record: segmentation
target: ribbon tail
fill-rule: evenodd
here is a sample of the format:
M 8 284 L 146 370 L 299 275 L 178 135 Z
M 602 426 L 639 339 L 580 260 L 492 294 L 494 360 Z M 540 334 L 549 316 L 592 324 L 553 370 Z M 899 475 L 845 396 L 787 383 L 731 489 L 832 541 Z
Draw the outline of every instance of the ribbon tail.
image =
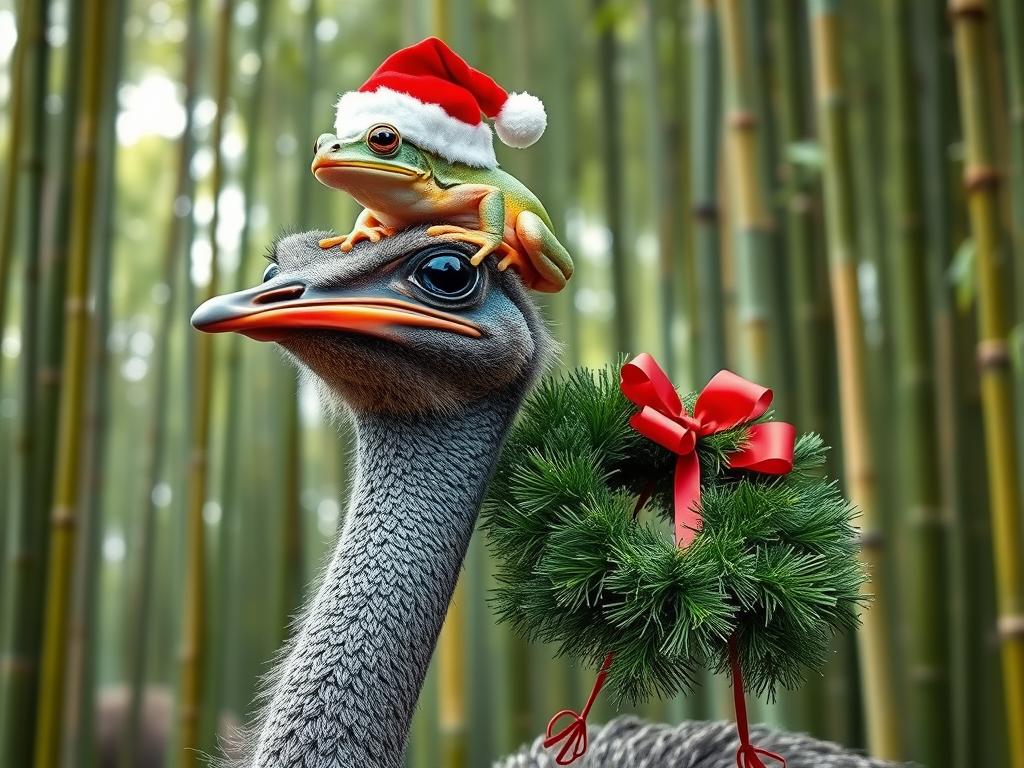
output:
M 674 509 L 675 541 L 680 548 L 687 548 L 702 526 L 702 518 L 699 511 L 700 489 L 700 465 L 696 453 L 689 453 L 678 457 L 675 468 L 674 479 Z
M 746 469 L 765 474 L 779 475 L 788 473 L 793 469 L 796 432 L 794 425 L 784 422 L 771 421 L 751 425 L 745 445 L 741 449 L 729 455 L 729 466 L 736 469 Z

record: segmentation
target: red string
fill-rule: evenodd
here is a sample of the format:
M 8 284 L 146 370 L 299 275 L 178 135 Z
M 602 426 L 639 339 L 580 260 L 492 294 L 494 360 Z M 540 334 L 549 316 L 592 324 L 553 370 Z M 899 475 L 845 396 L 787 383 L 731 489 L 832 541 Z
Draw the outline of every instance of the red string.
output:
M 570 765 L 588 750 L 588 736 L 586 721 L 593 704 L 602 689 L 615 655 L 609 652 L 604 659 L 584 708 L 579 714 L 569 708 L 557 712 L 549 721 L 543 746 L 547 749 L 561 741 L 566 741 L 556 757 L 556 764 L 561 765 Z M 653 493 L 655 485 L 653 479 L 642 489 L 632 514 L 632 520 L 636 520 L 639 514 Z M 557 721 L 564 716 L 573 717 L 573 722 L 558 733 L 552 734 Z
M 613 660 L 613 654 L 609 653 L 603 662 L 584 708 L 578 713 L 570 709 L 564 709 L 555 714 L 549 721 L 543 746 L 547 749 L 564 740 L 565 742 L 555 758 L 557 764 L 564 766 L 572 763 L 587 751 L 588 743 L 588 735 L 586 721 L 593 704 L 603 687 Z M 572 718 L 572 722 L 562 730 L 553 734 L 557 721 L 566 716 Z
M 746 708 L 744 686 L 736 639 L 733 637 L 729 639 L 728 648 L 732 679 L 733 694 L 737 728 L 740 744 L 736 756 L 736 761 L 738 768 L 766 768 L 761 756 L 777 762 L 784 768 L 787 764 L 785 758 L 778 754 L 752 745 L 750 741 L 748 717 Z

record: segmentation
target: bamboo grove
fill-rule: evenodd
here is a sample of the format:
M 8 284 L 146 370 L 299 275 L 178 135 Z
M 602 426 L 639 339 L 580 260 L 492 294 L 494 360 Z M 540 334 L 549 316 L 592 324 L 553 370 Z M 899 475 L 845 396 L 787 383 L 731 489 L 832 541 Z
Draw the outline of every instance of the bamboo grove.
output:
M 272 346 L 196 335 L 186 319 L 205 295 L 257 280 L 265 247 L 281 231 L 348 228 L 357 211 L 353 202 L 316 184 L 308 171 L 311 142 L 331 125 L 336 94 L 357 86 L 389 51 L 434 33 L 499 80 L 544 99 L 550 127 L 538 146 L 498 158 L 544 200 L 579 269 L 567 290 L 543 300 L 566 366 L 606 364 L 622 352 L 654 352 L 687 391 L 724 366 L 774 387 L 778 412 L 834 446 L 829 469 L 859 509 L 861 556 L 871 571 L 871 606 L 858 633 L 837 638 L 827 672 L 805 688 L 756 705 L 756 719 L 926 766 L 1024 766 L 1024 402 L 1024 7 L 1014 0 L 395 0 L 0 0 L 0 766 L 192 766 L 251 716 L 260 681 L 343 523 L 351 444 Z M 540 733 L 550 713 L 585 697 L 590 675 L 496 627 L 488 601 L 495 569 L 475 538 L 413 724 L 408 761 L 413 768 L 480 766 Z M 662 720 L 729 717 L 727 681 L 708 677 L 690 697 L 644 705 L 641 715 Z

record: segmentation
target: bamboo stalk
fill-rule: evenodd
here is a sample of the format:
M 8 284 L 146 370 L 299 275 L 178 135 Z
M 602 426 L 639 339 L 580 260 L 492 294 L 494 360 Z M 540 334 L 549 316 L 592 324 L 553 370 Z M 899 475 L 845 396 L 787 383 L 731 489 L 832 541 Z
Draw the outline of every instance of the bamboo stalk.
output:
M 70 233 L 71 195 L 74 171 L 75 133 L 80 87 L 79 62 L 83 40 L 82 3 L 72 3 L 69 10 L 68 29 L 69 37 L 65 52 L 60 139 L 60 158 L 47 183 L 55 189 L 49 192 L 56 200 L 52 226 L 45 227 L 41 260 L 43 275 L 43 316 L 40 322 L 42 337 L 41 359 L 37 371 L 37 388 L 36 431 L 40 444 L 47 447 L 37 458 L 36 495 L 40 507 L 48 509 L 52 500 L 55 457 L 52 447 L 55 442 L 63 349 L 63 300 L 66 284 Z
M 64 648 L 69 614 L 70 581 L 75 551 L 76 520 L 82 505 L 80 471 L 83 431 L 83 398 L 87 375 L 87 351 L 91 322 L 87 304 L 93 244 L 98 128 L 105 65 L 104 15 L 101 0 L 85 0 L 83 11 L 86 36 L 82 51 L 82 102 L 78 121 L 76 171 L 74 182 L 71 247 L 65 309 L 64 377 L 60 401 L 60 422 L 47 571 L 44 625 L 34 763 L 39 768 L 50 768 L 58 763 L 63 710 L 65 658 Z
M 883 568 L 883 543 L 877 505 L 870 421 L 867 398 L 863 324 L 859 303 L 850 153 L 845 103 L 845 89 L 840 58 L 839 0 L 810 0 L 812 50 L 821 139 L 825 150 L 824 183 L 829 258 L 838 358 L 845 475 L 850 498 L 860 511 L 861 557 L 871 574 L 874 603 L 863 615 L 859 641 L 864 698 L 863 704 L 871 754 L 882 758 L 899 759 L 902 755 L 896 684 L 890 669 L 888 607 L 891 595 Z
M 118 145 L 115 128 L 117 93 L 122 75 L 124 39 L 122 32 L 127 0 L 112 0 L 105 15 L 108 63 L 105 74 L 101 109 L 97 207 L 100 212 L 94 273 L 95 319 L 89 353 L 91 360 L 90 400 L 87 413 L 88 437 L 83 519 L 84 535 L 80 537 L 77 564 L 75 604 L 69 651 L 67 724 L 64 748 L 64 763 L 68 764 L 77 756 L 94 752 L 96 685 L 99 656 L 96 651 L 99 634 L 97 588 L 100 568 L 104 501 L 108 492 L 104 484 L 106 467 L 110 404 L 108 337 L 110 333 L 114 266 L 116 186 Z
M 99 656 L 96 651 L 99 633 L 97 587 L 100 567 L 104 501 L 109 493 L 104 485 L 109 425 L 109 357 L 108 344 L 111 322 L 116 162 L 118 149 L 115 128 L 117 90 L 122 72 L 123 28 L 126 0 L 115 0 L 105 15 L 108 64 L 104 77 L 99 129 L 97 197 L 98 221 L 97 251 L 92 278 L 95 316 L 88 351 L 90 372 L 89 393 L 86 415 L 85 473 L 80 527 L 83 535 L 78 537 L 72 618 L 67 646 L 68 659 L 66 681 L 67 690 L 62 760 L 65 765 L 72 764 L 76 756 L 94 754 L 96 685 Z
M 725 320 L 722 308 L 722 279 L 720 254 L 718 195 L 719 133 L 721 116 L 718 29 L 714 0 L 691 0 L 691 22 L 692 57 L 690 91 L 691 140 L 689 157 L 693 195 L 692 213 L 699 298 L 697 308 L 698 337 L 703 341 L 698 348 L 697 381 L 706 381 L 725 366 Z
M 20 495 L 11 514 L 11 548 L 5 562 L 10 589 L 0 601 L 4 606 L 3 656 L 0 667 L 0 764 L 30 764 L 36 700 L 37 668 L 46 544 L 45 513 L 41 512 L 34 475 L 40 448 L 49 449 L 50 445 L 40 444 L 32 427 L 36 396 L 34 377 L 38 364 L 39 334 L 37 324 L 41 210 L 40 177 L 42 171 L 43 115 L 48 63 L 48 49 L 44 36 L 48 6 L 39 0 L 27 0 L 21 4 L 19 22 L 20 33 L 13 59 L 10 111 L 9 153 L 4 204 L 0 220 L 0 338 L 3 334 L 9 269 L 17 241 L 18 185 L 22 182 L 27 212 L 22 218 L 27 226 L 23 237 L 22 344 L 18 370 L 20 407 L 15 458 Z M 4 500 L 10 497 L 4 484 Z M 3 378 L 0 356 L 0 385 Z
M 618 8 L 607 0 L 592 0 L 592 12 L 598 35 L 597 62 L 600 96 L 602 171 L 604 214 L 610 237 L 612 293 L 614 297 L 614 312 L 611 344 L 613 353 L 633 351 L 637 348 L 630 308 L 630 280 L 625 247 L 624 204 L 624 179 L 621 135 L 622 123 L 620 102 L 621 88 L 617 80 L 618 45 L 616 35 Z
M 575 250 L 568 238 L 568 213 L 577 175 L 576 142 L 571 141 L 573 128 L 572 115 L 575 75 L 574 69 L 576 41 L 569 27 L 571 8 L 562 2 L 537 8 L 530 14 L 536 35 L 543 45 L 542 71 L 546 73 L 545 77 L 530 80 L 530 86 L 540 92 L 548 115 L 548 123 L 543 139 L 532 152 L 538 153 L 547 172 L 540 175 L 542 201 L 555 227 L 555 231 L 571 253 Z M 559 362 L 568 369 L 578 364 L 579 324 L 576 299 L 579 274 L 555 297 L 556 321 L 560 340 L 566 345 Z M 577 261 L 574 266 L 578 274 L 581 266 Z
M 1003 35 L 1003 52 L 1007 74 L 1012 162 L 1011 173 L 1013 237 L 1018 257 L 1024 257 L 1024 8 L 1015 0 L 1001 0 L 999 8 L 1001 17 L 999 27 Z M 1018 301 L 1024 301 L 1024 274 L 1018 276 Z
M 6 309 L 15 241 L 18 181 L 19 176 L 16 172 L 22 145 L 23 125 L 23 84 L 31 39 L 26 32 L 32 28 L 28 21 L 35 19 L 41 4 L 40 0 L 21 0 L 18 17 L 20 32 L 12 56 L 8 139 L 6 165 L 7 172 L 4 187 L 3 206 L 0 210 L 0 338 L 6 325 Z
M 155 336 L 157 346 L 152 375 L 154 383 L 151 401 L 154 405 L 147 437 L 141 520 L 139 529 L 135 575 L 129 600 L 131 620 L 127 629 L 127 677 L 129 689 L 128 713 L 120 744 L 120 766 L 130 768 L 137 760 L 150 633 L 152 596 L 154 583 L 156 521 L 157 509 L 153 494 L 164 469 L 171 384 L 171 344 L 178 311 L 177 290 L 178 274 L 187 271 L 187 259 L 183 258 L 183 211 L 175 203 L 180 200 L 191 199 L 192 180 L 189 171 L 194 150 L 192 119 L 196 93 L 198 38 L 198 0 L 190 0 L 186 14 L 187 35 L 183 59 L 183 70 L 185 123 L 178 146 L 174 194 L 164 242 L 161 270 L 162 283 L 167 289 L 166 298 L 160 309 Z
M 826 384 L 821 373 L 829 364 L 824 354 L 824 342 L 831 331 L 826 300 L 824 266 L 816 256 L 817 238 L 816 218 L 818 204 L 813 187 L 815 174 L 792 159 L 791 153 L 794 146 L 809 139 L 811 128 L 807 108 L 806 48 L 801 32 L 801 5 L 798 0 L 773 0 L 771 7 L 774 34 L 771 52 L 778 83 L 778 114 L 779 175 L 784 197 L 786 256 L 784 265 L 788 280 L 788 296 L 791 303 L 788 334 L 792 339 L 794 370 L 793 404 L 800 429 L 825 434 L 827 421 L 825 407 Z M 809 680 L 797 696 L 788 693 L 787 726 L 825 737 L 825 680 L 816 678 Z
M 996 577 L 1006 722 L 1008 727 L 1010 765 L 1016 768 L 1024 766 L 1024 707 L 1024 574 L 1018 548 L 1022 533 L 1016 472 L 1018 464 L 1014 430 L 1013 383 L 1007 339 L 1009 320 L 1004 298 L 1005 281 L 1000 256 L 999 187 L 1000 175 L 995 166 L 992 98 L 988 76 L 992 51 L 987 42 L 990 9 L 986 0 L 950 0 L 949 9 L 953 19 L 961 118 L 963 126 L 965 154 L 964 180 L 973 239 L 977 287 L 978 359 L 985 433 L 992 523 L 993 555 Z
M 1003 42 L 1002 52 L 1006 73 L 1010 143 L 1010 165 L 1008 172 L 1010 183 L 1010 238 L 1015 259 L 1016 292 L 1015 297 L 1018 313 L 1012 335 L 1018 339 L 1016 348 L 1021 349 L 1024 342 L 1020 341 L 1020 334 L 1024 334 L 1024 323 L 1021 309 L 1024 305 L 1024 10 L 1018 0 L 1001 0 L 999 5 L 1000 17 L 998 26 Z M 1016 392 L 1024 391 L 1024 364 L 1014 366 Z M 1024 440 L 1024 409 L 1017 409 L 1017 442 Z
M 244 369 L 241 338 L 233 335 L 224 340 L 228 347 L 226 358 L 226 391 L 233 394 L 227 399 L 224 430 L 224 455 L 231 458 L 224 462 L 221 486 L 221 502 L 222 508 L 217 559 L 221 632 L 214 645 L 212 666 L 214 670 L 209 698 L 213 712 L 219 712 L 228 707 L 233 692 L 237 663 L 232 651 L 240 640 L 237 624 L 241 617 L 237 607 L 234 578 L 241 565 L 236 549 L 242 529 L 240 489 L 241 482 L 240 469 L 243 464 L 238 458 L 241 439 Z M 244 265 L 252 246 L 252 218 L 255 207 L 257 175 L 260 167 L 261 142 L 264 135 L 264 94 L 268 71 L 267 50 L 267 31 L 271 24 L 273 4 L 268 0 L 259 0 L 251 49 L 259 58 L 260 64 L 248 91 L 244 122 L 247 133 L 245 162 L 242 173 L 241 187 L 246 213 L 239 236 L 239 264 L 234 277 L 234 290 L 245 286 Z M 284 402 L 297 402 L 297 398 L 293 397 Z
M 775 381 L 772 365 L 779 329 L 774 327 L 773 318 L 772 233 L 766 185 L 762 173 L 763 140 L 755 100 L 756 88 L 755 65 L 748 40 L 743 0 L 718 0 L 727 103 L 726 124 L 726 154 L 729 170 L 735 235 L 733 240 L 738 317 L 738 366 L 742 374 L 761 382 Z
M 186 565 L 179 710 L 179 738 L 184 768 L 197 765 L 199 758 L 201 709 L 204 699 L 204 681 L 206 653 L 208 647 L 206 605 L 205 526 L 203 512 L 207 496 L 209 474 L 210 426 L 213 394 L 214 368 L 212 336 L 202 335 L 195 340 L 195 372 L 186 517 Z M 220 0 L 217 11 L 217 34 L 215 72 L 215 99 L 217 110 L 211 134 L 213 162 L 211 187 L 214 203 L 209 232 L 211 254 L 210 277 L 206 290 L 207 297 L 216 296 L 218 289 L 219 253 L 217 234 L 219 219 L 219 198 L 224 172 L 221 144 L 228 99 L 230 50 L 231 46 L 233 0 Z
M 897 453 L 903 533 L 909 552 L 910 589 L 906 593 L 912 612 L 909 622 L 908 677 L 913 730 L 910 755 L 925 765 L 940 765 L 952 749 L 952 717 L 948 671 L 949 663 L 947 594 L 946 531 L 941 512 L 937 454 L 937 431 L 929 317 L 928 285 L 923 234 L 923 217 L 916 135 L 909 27 L 909 8 L 905 0 L 885 0 L 882 27 L 886 69 L 886 111 L 891 223 L 890 273 L 894 278 L 893 303 L 895 370 L 899 444 Z
M 644 0 L 639 12 L 642 17 L 642 39 L 639 49 L 643 74 L 645 118 L 644 122 L 647 170 L 645 174 L 649 182 L 650 204 L 654 213 L 658 255 L 659 321 L 662 361 L 666 370 L 676 373 L 676 352 L 673 338 L 676 307 L 675 285 L 677 240 L 674 230 L 675 207 L 667 152 L 668 148 L 665 111 L 661 104 L 661 84 L 659 54 L 659 31 L 666 20 L 659 18 L 657 0 Z
M 986 694 L 987 681 L 992 679 L 991 668 L 999 663 L 986 648 L 989 628 L 994 620 L 991 571 L 988 564 L 974 555 L 989 548 L 988 516 L 971 514 L 975 506 L 985 504 L 983 456 L 984 447 L 971 352 L 975 345 L 972 320 L 954 302 L 947 272 L 954 242 L 962 238 L 965 214 L 959 187 L 952 183 L 953 172 L 946 148 L 952 143 L 956 123 L 954 75 L 951 52 L 945 47 L 946 17 L 941 4 L 916 5 L 914 21 L 921 58 L 922 113 L 925 213 L 933 310 L 938 434 L 937 438 L 944 516 L 952 522 L 949 545 L 951 652 L 951 687 L 953 742 L 950 754 L 954 765 L 997 765 L 1002 762 L 993 753 L 993 742 L 1003 740 L 990 734 L 1002 719 L 991 715 L 992 697 Z

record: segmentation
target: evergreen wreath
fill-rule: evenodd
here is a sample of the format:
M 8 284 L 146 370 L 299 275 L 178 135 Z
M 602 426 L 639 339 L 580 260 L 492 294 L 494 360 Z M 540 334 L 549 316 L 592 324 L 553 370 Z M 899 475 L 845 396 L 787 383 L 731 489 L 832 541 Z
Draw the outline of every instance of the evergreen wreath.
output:
M 527 401 L 508 438 L 481 515 L 498 567 L 498 585 L 493 599 L 500 618 L 529 640 L 556 643 L 559 654 L 602 668 L 618 702 L 689 692 L 699 669 L 730 670 L 730 647 L 734 647 L 748 688 L 771 699 L 779 685 L 792 690 L 825 662 L 831 636 L 857 626 L 865 573 L 858 560 L 853 507 L 820 472 L 828 450 L 818 435 L 808 433 L 795 440 L 792 471 L 777 476 L 730 468 L 728 457 L 743 446 L 753 425 L 771 420 L 771 415 L 697 439 L 702 527 L 685 550 L 676 546 L 664 523 L 673 517 L 673 468 L 678 456 L 633 430 L 629 419 L 636 409 L 619 388 L 617 368 L 595 371 L 584 369 L 545 379 Z M 696 393 L 681 398 L 692 414 Z

